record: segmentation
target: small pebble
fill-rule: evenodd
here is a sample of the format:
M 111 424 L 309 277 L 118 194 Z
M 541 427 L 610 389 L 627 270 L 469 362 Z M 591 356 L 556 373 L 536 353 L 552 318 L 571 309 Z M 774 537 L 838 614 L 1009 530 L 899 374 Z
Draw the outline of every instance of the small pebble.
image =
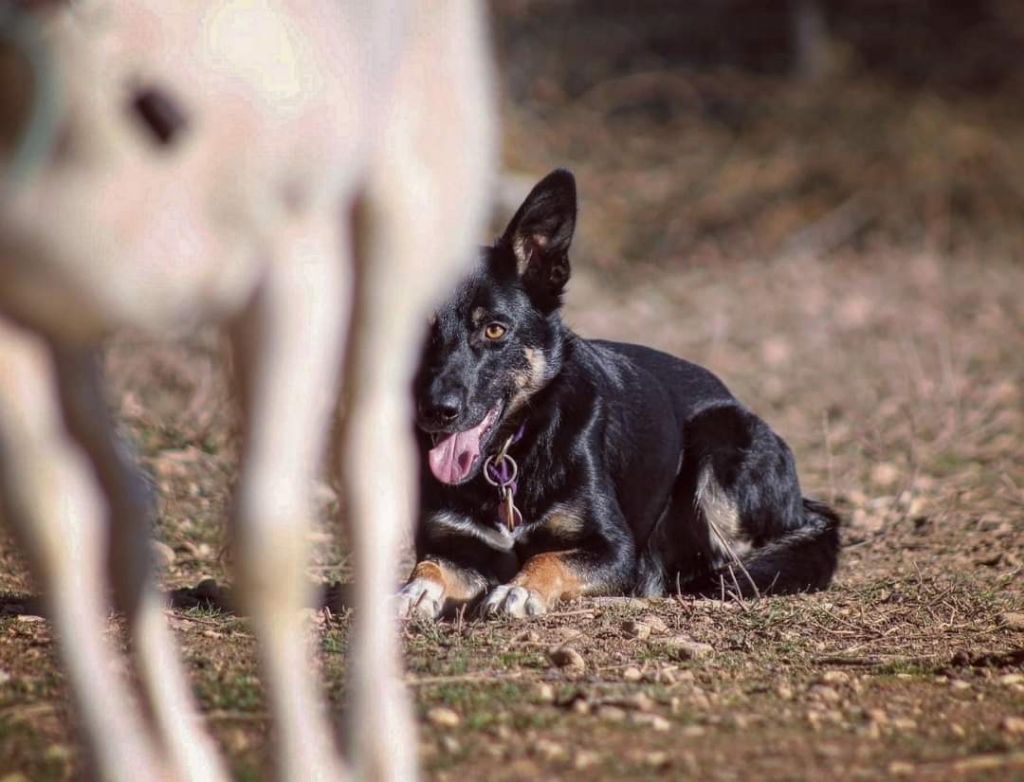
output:
M 702 659 L 710 656 L 714 653 L 714 649 L 711 645 L 704 643 L 695 641 L 685 636 L 677 636 L 664 642 L 673 658 L 680 660 L 693 660 Z
M 629 666 L 623 672 L 622 677 L 625 682 L 639 682 L 642 678 L 642 674 L 640 670 L 633 666 Z
M 886 724 L 889 720 L 887 713 L 881 709 L 876 708 L 866 710 L 865 715 L 871 722 L 879 724 Z
M 600 762 L 600 756 L 595 752 L 588 750 L 577 750 L 573 757 L 572 764 L 575 770 L 582 771 L 590 768 L 596 765 Z
M 669 720 L 659 715 L 645 713 L 633 714 L 631 721 L 633 724 L 647 726 L 656 731 L 661 732 L 668 732 L 671 728 L 671 724 Z
M 1024 717 L 1011 716 L 1007 716 L 1000 722 L 1000 728 L 1005 732 L 1017 735 L 1024 734 Z
M 667 624 L 659 617 L 653 614 L 649 614 L 642 617 L 641 621 L 650 628 L 651 634 L 667 634 L 669 631 Z
M 625 721 L 627 714 L 625 710 L 619 707 L 610 705 L 602 705 L 597 712 L 598 718 L 610 722 L 621 722 Z
M 671 756 L 666 752 L 660 751 L 646 753 L 643 759 L 644 764 L 654 769 L 663 769 L 668 767 L 671 762 Z
M 586 666 L 584 659 L 580 653 L 571 647 L 565 646 L 553 647 L 548 652 L 548 656 L 552 663 L 557 667 L 571 670 L 581 672 L 585 670 Z
M 656 702 L 644 692 L 637 692 L 623 698 L 620 702 L 623 707 L 637 711 L 648 712 L 655 710 Z
M 430 709 L 427 713 L 427 718 L 430 723 L 438 727 L 447 728 L 453 728 L 458 726 L 461 722 L 460 715 L 450 708 L 438 706 Z
M 544 738 L 538 738 L 534 743 L 532 749 L 535 754 L 547 762 L 559 762 L 568 759 L 568 751 L 564 746 L 548 739 Z
M 813 685 L 809 691 L 809 695 L 822 701 L 828 703 L 838 703 L 841 697 L 838 691 L 832 687 L 824 685 Z
M 850 682 L 850 677 L 847 672 L 833 670 L 835 671 L 827 671 L 821 676 L 820 681 L 825 684 L 844 684 Z
M 555 692 L 553 687 L 547 683 L 541 683 L 536 687 L 535 696 L 538 703 L 549 704 L 555 702 Z
M 631 637 L 640 640 L 646 640 L 651 634 L 651 627 L 642 621 L 630 620 L 623 624 L 623 629 L 626 634 Z
M 891 463 L 887 462 L 880 462 L 871 471 L 871 480 L 876 484 L 882 487 L 888 487 L 893 485 L 899 480 L 901 473 L 898 467 Z

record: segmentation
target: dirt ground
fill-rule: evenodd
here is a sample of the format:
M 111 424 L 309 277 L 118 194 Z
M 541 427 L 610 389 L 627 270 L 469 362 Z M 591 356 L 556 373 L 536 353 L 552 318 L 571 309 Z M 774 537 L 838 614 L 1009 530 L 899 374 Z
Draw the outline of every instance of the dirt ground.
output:
M 581 600 L 541 619 L 515 622 L 460 621 L 406 630 L 409 676 L 423 721 L 422 748 L 430 779 L 756 778 L 770 780 L 815 779 L 1024 779 L 1024 467 L 1021 462 L 1024 310 L 1024 269 L 1013 262 L 939 258 L 921 254 L 864 259 L 757 260 L 714 268 L 677 268 L 632 279 L 598 275 L 581 257 L 570 297 L 570 320 L 583 333 L 646 341 L 709 365 L 789 439 L 797 454 L 806 492 L 834 501 L 846 517 L 842 566 L 833 589 L 817 595 L 728 604 L 690 600 Z M 226 579 L 218 557 L 234 450 L 215 365 L 216 342 L 199 342 L 180 348 L 119 344 L 111 356 L 123 419 L 138 439 L 162 496 L 161 534 L 168 586 L 196 585 L 202 578 Z M 16 597 L 32 591 L 6 543 L 0 588 L 10 596 L 0 620 L 0 766 L 5 781 L 74 779 L 78 762 L 61 673 L 54 666 L 49 625 Z M 266 720 L 245 619 L 194 608 L 169 612 L 211 727 L 243 779 L 263 779 Z M 324 611 L 311 615 L 332 697 L 341 698 L 348 615 Z M 329 535 L 335 502 L 322 490 L 324 513 L 314 577 L 331 582 L 347 574 L 343 549 Z M 551 661 L 555 647 L 576 650 L 563 668 Z
M 864 197 L 838 213 L 817 205 L 796 215 L 764 207 L 785 200 L 785 191 L 761 190 L 750 230 L 687 219 L 667 171 L 701 155 L 672 123 L 628 119 L 628 138 L 621 142 L 577 103 L 565 110 L 508 108 L 507 161 L 523 178 L 509 180 L 514 202 L 523 183 L 559 163 L 577 169 L 583 209 L 567 318 L 584 335 L 642 341 L 709 366 L 794 446 L 806 494 L 833 501 L 844 516 L 842 563 L 833 588 L 820 594 L 735 603 L 686 599 L 588 599 L 566 604 L 547 616 L 521 621 L 461 621 L 406 626 L 408 677 L 421 719 L 421 750 L 430 780 L 640 779 L 787 780 L 1024 780 L 1024 273 L 1013 237 L 970 244 L 942 208 L 897 241 L 855 239 L 889 212 Z M 158 345 L 126 336 L 110 349 L 113 401 L 160 493 L 159 548 L 166 588 L 194 587 L 204 579 L 228 580 L 220 555 L 228 491 L 234 476 L 236 439 L 217 339 L 206 334 L 184 345 Z M 50 626 L 36 614 L 31 583 L 7 538 L 0 541 L 0 782 L 74 779 L 82 769 L 62 675 L 54 663 Z M 224 611 L 181 607 L 168 611 L 209 724 L 242 780 L 265 779 L 268 726 L 247 621 Z M 342 700 L 349 614 L 338 608 L 309 612 L 331 700 Z M 311 577 L 328 584 L 349 577 L 344 541 L 334 533 L 339 504 L 325 484 L 316 490 L 321 511 Z M 722 195 L 772 172 L 741 167 L 736 149 L 716 179 Z M 728 213 L 706 188 L 692 205 Z M 716 130 L 701 136 L 715 155 Z

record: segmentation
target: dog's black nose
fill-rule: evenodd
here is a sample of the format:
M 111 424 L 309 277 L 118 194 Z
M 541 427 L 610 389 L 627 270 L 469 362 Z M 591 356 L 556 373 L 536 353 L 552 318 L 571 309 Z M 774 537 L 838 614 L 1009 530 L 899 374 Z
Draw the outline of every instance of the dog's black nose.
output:
M 420 403 L 420 416 L 427 421 L 440 425 L 450 424 L 462 414 L 462 404 L 459 395 L 453 391 L 430 399 L 424 400 Z

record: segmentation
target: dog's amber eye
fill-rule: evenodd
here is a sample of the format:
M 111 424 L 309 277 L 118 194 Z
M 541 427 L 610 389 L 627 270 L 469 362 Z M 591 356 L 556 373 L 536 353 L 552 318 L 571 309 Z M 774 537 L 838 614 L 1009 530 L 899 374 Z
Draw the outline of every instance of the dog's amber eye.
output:
M 487 339 L 493 341 L 497 341 L 503 338 L 507 332 L 507 328 L 499 323 L 495 322 L 487 325 L 484 330 L 484 334 Z

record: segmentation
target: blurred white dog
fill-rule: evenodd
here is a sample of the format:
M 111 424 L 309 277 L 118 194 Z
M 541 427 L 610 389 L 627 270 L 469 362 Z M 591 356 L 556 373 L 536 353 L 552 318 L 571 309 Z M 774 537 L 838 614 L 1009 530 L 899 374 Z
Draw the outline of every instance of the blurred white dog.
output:
M 17 534 L 45 596 L 94 770 L 102 780 L 220 780 L 227 775 L 200 723 L 150 574 L 147 539 L 150 506 L 130 458 L 120 452 L 101 390 L 97 345 L 122 326 L 165 334 L 216 321 L 229 328 L 237 358 L 245 423 L 244 449 L 232 528 L 239 600 L 252 621 L 275 728 L 279 779 L 413 779 L 417 773 L 414 725 L 400 681 L 399 649 L 389 597 L 398 536 L 412 522 L 415 464 L 409 433 L 408 389 L 423 322 L 434 298 L 459 274 L 487 212 L 494 139 L 490 76 L 480 10 L 473 0 L 420 3 L 318 0 L 213 0 L 191 4 L 160 0 L 32 0 L 0 7 L 0 154 L 5 165 L 0 202 L 0 348 L 0 509 Z M 306 572 L 311 480 L 329 435 L 341 376 L 348 413 L 340 454 L 354 541 L 357 589 L 351 660 L 351 759 L 343 763 L 328 728 L 299 610 L 310 598 Z M 116 653 L 103 638 L 108 587 L 129 624 L 145 710 L 110 665 Z

